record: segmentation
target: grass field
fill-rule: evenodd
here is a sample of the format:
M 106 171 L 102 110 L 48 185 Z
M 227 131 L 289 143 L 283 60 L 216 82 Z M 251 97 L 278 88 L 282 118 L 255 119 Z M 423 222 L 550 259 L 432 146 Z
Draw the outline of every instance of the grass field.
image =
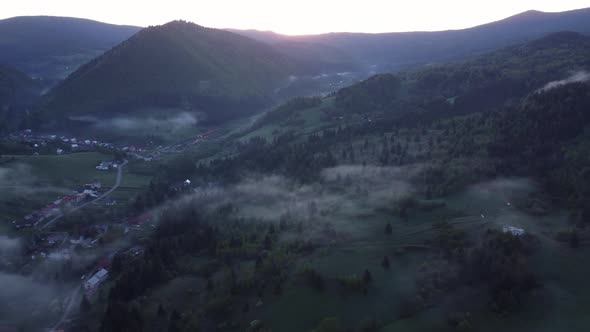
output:
M 106 188 L 115 185 L 116 171 L 100 171 L 95 169 L 96 165 L 102 161 L 113 160 L 111 155 L 94 152 L 84 152 L 65 155 L 13 156 L 16 160 L 2 167 L 11 178 L 0 193 L 0 231 L 8 232 L 10 228 L 10 221 L 20 218 L 34 210 L 46 205 L 64 194 L 70 193 L 86 183 L 97 181 L 101 182 Z M 140 175 L 124 170 L 121 185 L 109 198 L 122 202 L 127 201 L 148 185 L 151 177 L 146 175 Z

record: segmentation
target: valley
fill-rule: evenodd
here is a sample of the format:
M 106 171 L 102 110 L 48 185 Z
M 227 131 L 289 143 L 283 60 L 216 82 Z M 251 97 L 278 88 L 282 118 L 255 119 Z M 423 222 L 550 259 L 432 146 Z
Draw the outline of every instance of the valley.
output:
M 68 57 L 86 56 L 64 76 L 61 63 L 41 68 L 45 78 L 31 77 L 30 67 L 48 55 L 39 53 L 15 63 L 0 60 L 0 128 L 0 283 L 0 331 L 160 332 L 208 331 L 363 332 L 425 331 L 585 331 L 590 321 L 585 309 L 590 303 L 586 261 L 590 255 L 589 157 L 590 143 L 590 42 L 587 9 L 556 14 L 528 12 L 500 21 L 464 30 L 387 34 L 332 34 L 289 37 L 268 32 L 214 29 L 179 20 L 143 29 L 48 17 L 34 23 L 37 28 L 55 20 L 83 34 L 75 44 L 61 39 L 47 43 Z M 0 20 L 0 31 L 28 31 L 28 38 L 39 38 L 35 31 L 13 26 L 32 24 L 35 18 Z M 0 39 L 0 50 L 13 44 Z M 14 48 L 15 57 L 27 49 Z

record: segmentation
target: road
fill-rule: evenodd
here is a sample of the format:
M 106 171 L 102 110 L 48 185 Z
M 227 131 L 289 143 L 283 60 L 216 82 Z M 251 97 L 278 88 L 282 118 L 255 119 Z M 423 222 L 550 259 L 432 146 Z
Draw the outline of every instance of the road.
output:
M 66 213 L 72 213 L 77 211 L 89 205 L 97 202 L 106 197 L 116 190 L 120 185 L 122 178 L 122 174 L 124 166 L 129 162 L 126 160 L 121 164 L 120 164 L 117 170 L 117 174 L 115 184 L 112 188 L 98 197 L 91 201 L 87 202 L 72 209 Z M 50 220 L 38 229 L 43 230 L 51 226 L 65 215 L 61 212 L 59 215 Z
M 54 331 L 58 329 L 61 324 L 63 324 L 70 314 L 76 307 L 76 304 L 81 302 L 80 293 L 82 286 L 78 286 L 72 293 L 68 298 L 68 303 L 60 319 L 50 331 Z M 117 168 L 117 174 L 115 184 L 112 188 L 95 199 L 79 206 L 67 212 L 72 213 L 98 201 L 106 197 L 116 190 L 121 184 L 123 168 L 129 162 L 126 160 Z M 48 227 L 65 215 L 62 214 L 57 216 L 41 227 L 41 229 Z
M 80 292 L 82 288 L 81 286 L 78 286 L 72 293 L 69 297 L 68 300 L 69 301 L 60 319 L 50 331 L 57 331 L 61 324 L 63 324 L 74 308 L 77 303 L 79 304 L 81 300 L 81 298 L 79 298 Z

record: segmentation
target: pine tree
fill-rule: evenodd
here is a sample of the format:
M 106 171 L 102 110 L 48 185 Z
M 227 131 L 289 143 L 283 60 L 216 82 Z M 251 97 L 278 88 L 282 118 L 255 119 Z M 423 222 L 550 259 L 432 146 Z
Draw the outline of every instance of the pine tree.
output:
M 388 257 L 386 256 L 384 256 L 384 257 L 381 264 L 384 269 L 389 269 L 390 267 L 390 262 Z
M 90 303 L 86 296 L 87 295 L 83 295 L 80 305 L 80 310 L 82 313 L 86 313 L 90 311 Z
M 391 235 L 392 233 L 392 227 L 390 223 L 388 223 L 385 228 L 384 233 L 388 235 Z
M 367 268 L 364 272 L 363 277 L 363 282 L 366 284 L 368 284 L 372 282 L 372 276 L 369 270 Z

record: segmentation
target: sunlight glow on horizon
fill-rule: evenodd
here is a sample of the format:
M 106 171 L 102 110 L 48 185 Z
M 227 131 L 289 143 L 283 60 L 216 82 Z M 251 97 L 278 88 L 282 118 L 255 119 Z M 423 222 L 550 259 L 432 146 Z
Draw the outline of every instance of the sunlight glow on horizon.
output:
M 178 19 L 190 21 L 207 27 L 266 30 L 292 35 L 334 32 L 370 32 L 429 31 L 466 28 L 499 20 L 531 9 L 552 12 L 590 7 L 590 0 L 518 0 L 477 1 L 453 0 L 414 0 L 410 1 L 382 0 L 349 1 L 325 0 L 302 0 L 296 1 L 274 0 L 214 0 L 210 1 L 198 0 L 169 0 L 165 2 L 140 0 L 105 0 L 98 2 L 91 2 L 76 0 L 26 0 L 12 1 L 3 4 L 1 18 L 35 15 L 64 16 L 86 18 L 109 23 L 144 26 L 161 24 Z

